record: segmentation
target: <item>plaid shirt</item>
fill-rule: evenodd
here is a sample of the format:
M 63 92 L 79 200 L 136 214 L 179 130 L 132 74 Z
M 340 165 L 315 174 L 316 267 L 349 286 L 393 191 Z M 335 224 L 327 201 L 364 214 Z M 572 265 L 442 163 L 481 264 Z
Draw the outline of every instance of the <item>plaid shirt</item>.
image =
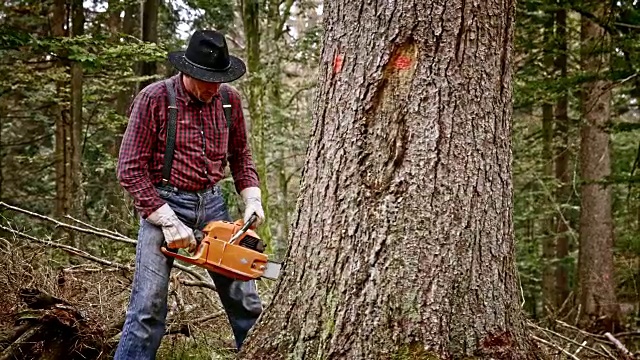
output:
M 169 184 L 185 191 L 198 191 L 211 187 L 224 177 L 224 172 L 228 159 L 229 165 L 238 193 L 245 188 L 260 185 L 247 140 L 246 130 L 239 93 L 225 83 L 220 86 L 227 87 L 232 108 L 232 120 L 228 131 L 220 95 L 216 95 L 210 104 L 202 103 L 187 93 L 179 74 L 172 77 L 176 95 L 176 104 L 178 108 L 175 148 L 172 169 Z M 117 175 L 121 185 L 132 196 L 137 210 L 145 218 L 165 203 L 158 195 L 153 185 L 161 183 L 164 158 L 169 102 L 164 84 L 160 81 L 147 86 L 135 98 L 129 110 L 129 122 L 122 141 L 117 168 Z

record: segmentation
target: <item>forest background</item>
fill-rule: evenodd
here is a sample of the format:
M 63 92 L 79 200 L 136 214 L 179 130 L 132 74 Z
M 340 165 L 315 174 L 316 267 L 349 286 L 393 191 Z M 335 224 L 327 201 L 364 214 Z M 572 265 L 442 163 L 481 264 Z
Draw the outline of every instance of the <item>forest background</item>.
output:
M 189 35 L 195 28 L 215 28 L 226 32 L 232 52 L 247 61 L 248 74 L 233 85 L 243 94 L 252 150 L 260 176 L 267 222 L 259 230 L 276 260 L 285 257 L 312 121 L 314 94 L 322 44 L 322 2 L 313 0 L 219 0 L 149 1 L 8 0 L 0 4 L 0 242 L 3 264 L 0 277 L 1 301 L 9 306 L 0 311 L 0 324 L 10 331 L 27 288 L 38 288 L 73 304 L 100 322 L 92 331 L 110 334 L 101 349 L 113 349 L 128 298 L 134 249 L 129 240 L 137 238 L 137 214 L 114 176 L 120 141 L 127 123 L 126 112 L 133 97 L 144 85 L 175 73 L 166 60 L 167 51 L 184 48 Z M 594 14 L 586 1 L 523 0 L 517 3 L 514 56 L 513 137 L 514 225 L 522 306 L 531 319 L 542 326 L 572 321 L 582 311 L 577 297 L 579 256 L 589 253 L 591 271 L 601 275 L 593 289 L 611 294 L 627 346 L 634 348 L 640 319 L 640 120 L 640 51 L 640 4 L 636 1 L 603 2 L 605 10 Z M 212 348 L 222 351 L 231 344 L 230 333 L 215 297 L 201 278 L 191 279 L 180 275 L 172 283 L 168 333 L 161 350 L 166 358 L 180 358 L 184 355 L 207 357 Z M 601 121 L 595 135 L 584 131 L 580 98 L 585 84 L 594 77 L 579 60 L 586 50 L 607 59 L 603 85 L 610 105 L 599 110 Z M 581 39 L 581 22 L 586 17 L 604 28 L 607 40 L 594 49 L 586 49 Z M 581 191 L 587 171 L 609 157 L 598 181 L 606 193 Z M 230 177 L 221 182 L 234 217 L 240 217 L 242 208 Z M 598 226 L 580 219 L 585 211 L 597 212 Z M 272 283 L 262 282 L 260 290 L 268 303 Z

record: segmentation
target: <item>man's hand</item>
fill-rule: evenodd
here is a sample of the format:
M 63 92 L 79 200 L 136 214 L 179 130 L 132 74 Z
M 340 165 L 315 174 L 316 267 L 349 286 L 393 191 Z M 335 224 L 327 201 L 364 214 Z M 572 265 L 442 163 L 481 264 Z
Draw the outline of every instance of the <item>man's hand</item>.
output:
M 244 223 L 248 222 L 251 216 L 255 213 L 257 217 L 257 219 L 253 226 L 256 227 L 264 221 L 265 217 L 261 202 L 261 192 L 260 188 L 256 187 L 249 187 L 241 191 L 241 195 L 245 204 L 244 219 Z
M 168 204 L 165 204 L 148 216 L 146 220 L 153 224 L 161 227 L 167 244 L 167 247 L 172 249 L 187 248 L 189 252 L 193 252 L 197 246 L 193 230 L 188 227 L 181 221 L 180 221 L 175 213 Z

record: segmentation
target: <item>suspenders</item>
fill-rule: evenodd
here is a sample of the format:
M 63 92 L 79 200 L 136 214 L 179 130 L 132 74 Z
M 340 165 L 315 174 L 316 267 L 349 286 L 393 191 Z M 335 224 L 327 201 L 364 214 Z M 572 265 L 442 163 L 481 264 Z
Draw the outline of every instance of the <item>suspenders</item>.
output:
M 177 122 L 177 115 L 178 109 L 176 103 L 176 95 L 171 79 L 163 80 L 167 90 L 169 102 L 168 111 L 169 109 L 168 117 L 166 146 L 164 160 L 165 158 L 162 174 L 162 185 L 168 185 L 169 183 L 175 146 Z M 224 112 L 228 129 L 230 128 L 231 120 L 231 113 L 232 109 L 229 98 L 229 92 L 221 87 L 220 90 Z

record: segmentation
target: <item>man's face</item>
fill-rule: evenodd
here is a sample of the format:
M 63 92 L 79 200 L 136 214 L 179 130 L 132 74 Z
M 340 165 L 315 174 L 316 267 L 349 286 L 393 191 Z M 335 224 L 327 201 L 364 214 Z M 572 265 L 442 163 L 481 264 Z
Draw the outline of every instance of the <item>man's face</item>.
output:
M 190 93 L 191 93 L 201 101 L 205 103 L 211 102 L 213 96 L 217 94 L 221 83 L 215 83 L 205 82 L 185 75 L 184 80 L 185 86 Z

